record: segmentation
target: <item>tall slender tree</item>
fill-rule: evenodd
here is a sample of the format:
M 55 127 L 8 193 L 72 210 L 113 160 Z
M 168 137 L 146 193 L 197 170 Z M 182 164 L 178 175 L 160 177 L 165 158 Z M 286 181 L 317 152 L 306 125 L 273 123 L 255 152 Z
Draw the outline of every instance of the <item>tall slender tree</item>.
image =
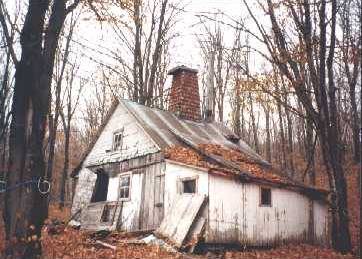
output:
M 81 0 L 68 1 L 64 0 L 29 0 L 26 14 L 20 36 L 21 57 L 18 61 L 14 52 L 12 57 L 16 66 L 14 92 L 12 103 L 12 119 L 10 128 L 9 151 L 9 164 L 6 178 L 9 187 L 27 181 L 36 181 L 40 183 L 45 180 L 45 165 L 43 149 L 43 142 L 46 131 L 51 92 L 51 85 L 55 55 L 60 33 L 67 15 L 75 9 Z M 7 258 L 37 258 L 41 253 L 41 246 L 40 239 L 42 226 L 47 215 L 48 207 L 47 196 L 40 193 L 36 185 L 15 188 L 5 194 L 5 209 L 4 216 L 7 242 L 6 253 Z M 9 31 L 7 24 L 2 22 L 1 24 L 4 31 Z M 0 1 L 1 9 L 4 8 L 4 2 Z M 12 46 L 10 40 L 7 45 Z M 1 11 L 0 16 L 5 13 Z
M 324 0 L 318 2 L 318 8 L 313 8 L 316 4 L 305 0 L 299 3 L 287 1 L 277 5 L 270 0 L 266 2 L 265 10 L 269 16 L 273 35 L 267 35 L 266 30 L 256 17 L 245 0 L 243 1 L 261 36 L 260 41 L 264 43 L 269 52 L 269 60 L 276 65 L 281 73 L 292 85 L 298 99 L 302 104 L 308 117 L 312 120 L 319 138 L 332 195 L 332 241 L 335 248 L 344 253 L 351 250 L 351 242 L 349 230 L 349 217 L 347 205 L 347 190 L 345 173 L 343 167 L 343 154 L 337 105 L 336 98 L 336 88 L 334 74 L 334 60 L 336 41 L 337 0 L 328 1 Z M 288 28 L 282 27 L 282 17 L 286 12 L 290 13 L 291 21 L 298 34 L 296 37 L 287 34 Z M 301 71 L 301 63 L 308 68 L 308 77 L 312 86 L 314 97 L 310 98 L 306 86 L 306 79 Z M 292 48 L 298 45 L 304 50 L 297 56 Z

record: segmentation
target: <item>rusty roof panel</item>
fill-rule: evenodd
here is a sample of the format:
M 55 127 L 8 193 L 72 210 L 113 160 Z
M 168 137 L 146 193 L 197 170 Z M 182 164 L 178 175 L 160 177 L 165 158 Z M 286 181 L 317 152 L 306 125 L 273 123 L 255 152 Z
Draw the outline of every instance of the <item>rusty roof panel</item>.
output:
M 148 107 L 126 100 L 121 100 L 124 104 L 134 115 L 138 120 L 141 125 L 153 139 L 161 148 L 183 144 L 175 137 L 175 134 L 184 135 L 195 145 L 202 144 L 216 144 L 228 149 L 238 150 L 255 159 L 263 163 L 270 164 L 255 152 L 244 142 L 240 140 L 236 143 L 232 143 L 231 139 L 239 139 L 229 128 L 222 124 L 214 122 L 210 123 L 206 122 L 198 122 L 183 120 L 177 117 L 172 113 L 155 108 Z

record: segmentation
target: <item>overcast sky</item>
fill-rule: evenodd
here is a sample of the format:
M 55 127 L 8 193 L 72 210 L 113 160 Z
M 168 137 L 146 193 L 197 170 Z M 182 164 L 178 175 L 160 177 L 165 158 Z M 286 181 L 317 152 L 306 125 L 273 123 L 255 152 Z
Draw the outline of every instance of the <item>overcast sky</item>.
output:
M 202 37 L 204 31 L 203 27 L 200 23 L 199 15 L 206 15 L 213 18 L 215 13 L 219 13 L 216 19 L 226 23 L 233 23 L 232 19 L 239 20 L 240 16 L 244 18 L 248 16 L 244 5 L 241 0 L 182 0 L 182 10 L 177 17 L 178 21 L 173 29 L 172 27 L 172 33 L 177 33 L 180 35 L 172 41 L 170 47 L 170 68 L 179 65 L 184 65 L 195 68 L 202 72 L 204 68 L 200 47 L 196 36 Z M 107 49 L 116 49 L 119 44 L 114 37 L 114 35 L 105 24 L 100 25 L 96 22 L 82 19 L 78 24 L 79 28 L 74 38 L 73 51 L 76 52 L 77 59 L 81 60 L 81 73 L 78 75 L 86 78 L 99 72 L 99 65 L 93 60 L 97 60 L 112 66 L 113 60 L 106 55 L 101 55 L 100 52 L 107 53 Z M 233 43 L 234 29 L 226 25 L 220 24 L 227 47 L 231 47 Z M 259 72 L 262 65 L 262 60 L 251 54 L 250 66 L 252 72 Z M 92 94 L 92 88 L 90 84 L 84 93 L 86 95 Z M 169 77 L 166 83 L 166 88 L 169 88 L 171 84 L 171 78 Z M 170 0 L 170 2 L 178 2 L 181 0 Z M 258 44 L 250 39 L 252 45 Z M 208 21 L 210 27 L 214 22 Z M 123 56 L 126 53 L 118 53 Z M 79 43 L 84 44 L 84 46 L 79 45 Z

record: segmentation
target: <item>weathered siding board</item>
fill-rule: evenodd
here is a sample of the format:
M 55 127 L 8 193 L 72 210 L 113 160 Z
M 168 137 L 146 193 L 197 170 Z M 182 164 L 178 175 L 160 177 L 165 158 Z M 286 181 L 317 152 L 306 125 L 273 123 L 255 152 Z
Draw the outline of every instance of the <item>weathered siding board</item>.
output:
M 97 140 L 93 148 L 85 160 L 83 165 L 85 166 L 96 165 L 111 162 L 119 161 L 134 157 L 157 152 L 159 149 L 151 139 L 146 135 L 144 131 L 137 123 L 135 119 L 125 108 L 121 102 L 112 115 L 110 119 Z M 112 149 L 113 133 L 118 130 L 123 129 L 124 134 L 122 151 L 114 152 L 105 152 Z
M 200 170 L 196 168 L 185 166 L 180 165 L 171 161 L 166 161 L 165 189 L 165 205 L 164 210 L 165 216 L 171 208 L 174 201 L 179 193 L 179 188 L 178 183 L 182 178 L 193 177 L 197 177 L 197 194 L 203 194 L 207 196 L 209 192 L 208 187 L 208 176 L 207 172 Z M 207 209 L 202 213 L 207 213 Z
M 328 237 L 330 236 L 329 233 L 328 209 L 327 204 L 324 203 L 320 201 L 313 201 L 314 219 L 314 223 L 315 241 L 319 244 L 324 245 L 328 245 L 330 240 Z
M 197 217 L 203 205 L 206 201 L 207 196 L 200 194 L 181 194 L 176 197 L 173 205 L 166 215 L 160 226 L 156 231 L 156 234 L 160 235 L 168 239 L 179 248 L 183 245 L 192 225 L 197 222 Z
M 130 199 L 122 202 L 122 209 L 120 217 L 118 220 L 118 224 L 121 231 L 136 231 L 140 229 L 139 220 L 139 212 L 141 204 L 142 183 L 144 175 L 140 173 L 131 173 L 131 178 Z M 118 190 L 119 183 L 116 189 Z
M 290 241 L 307 241 L 309 214 L 309 199 L 302 194 L 284 189 L 272 188 L 272 207 L 266 207 L 259 206 L 260 200 L 260 186 L 252 183 L 245 184 L 221 177 L 209 175 L 209 219 L 206 234 L 206 242 L 213 243 L 237 243 L 261 246 L 278 244 Z M 322 206 L 315 210 L 319 218 L 314 220 L 319 224 L 325 222 L 325 215 L 326 209 Z M 325 227 L 321 226 L 316 227 L 316 236 L 320 239 L 326 238 L 326 234 Z
M 206 236 L 207 242 L 214 243 L 237 243 L 243 236 L 248 234 L 243 232 L 243 223 L 245 220 L 243 213 L 243 204 L 242 202 L 245 197 L 243 191 L 243 185 L 235 181 L 231 181 L 230 179 L 220 177 L 216 178 L 215 176 L 209 175 L 209 216 L 208 225 L 206 231 Z M 249 211 L 250 215 L 253 215 L 252 220 L 256 220 L 256 211 L 255 208 Z M 247 202 L 255 202 L 248 198 L 252 199 L 255 197 L 247 197 Z
M 119 175 L 116 175 L 111 177 L 110 176 L 109 180 L 107 196 L 107 201 L 117 201 L 118 195 L 119 181 Z
M 164 163 L 157 163 L 149 166 L 144 169 L 144 179 L 141 185 L 143 193 L 142 197 L 140 218 L 142 230 L 156 229 L 159 225 L 163 218 L 164 194 L 162 190 L 164 178 L 163 176 L 164 172 Z
M 84 208 L 88 205 L 91 199 L 93 193 L 93 189 L 97 178 L 96 174 L 94 173 L 90 170 L 86 168 L 82 168 L 79 174 L 78 182 L 75 191 L 71 212 L 72 214 L 76 213 L 79 209 Z

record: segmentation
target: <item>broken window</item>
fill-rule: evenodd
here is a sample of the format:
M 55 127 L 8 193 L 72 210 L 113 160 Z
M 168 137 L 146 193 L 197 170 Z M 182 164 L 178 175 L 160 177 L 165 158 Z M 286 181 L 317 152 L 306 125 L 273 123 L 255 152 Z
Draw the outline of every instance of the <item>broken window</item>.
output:
M 272 189 L 268 188 L 261 187 L 260 190 L 261 194 L 260 195 L 260 206 L 271 206 L 271 190 Z
M 129 174 L 127 175 L 121 175 L 120 178 L 119 197 L 121 199 L 129 199 L 130 197 L 130 176 Z
M 108 190 L 109 178 L 108 174 L 101 170 L 96 171 L 97 177 L 91 200 L 91 202 L 95 202 L 106 201 L 107 197 Z
M 182 192 L 185 193 L 196 193 L 196 179 L 189 179 L 187 180 L 183 180 L 182 183 Z
M 120 151 L 122 149 L 123 137 L 123 129 L 120 130 L 113 133 L 113 141 L 112 150 L 115 151 Z

